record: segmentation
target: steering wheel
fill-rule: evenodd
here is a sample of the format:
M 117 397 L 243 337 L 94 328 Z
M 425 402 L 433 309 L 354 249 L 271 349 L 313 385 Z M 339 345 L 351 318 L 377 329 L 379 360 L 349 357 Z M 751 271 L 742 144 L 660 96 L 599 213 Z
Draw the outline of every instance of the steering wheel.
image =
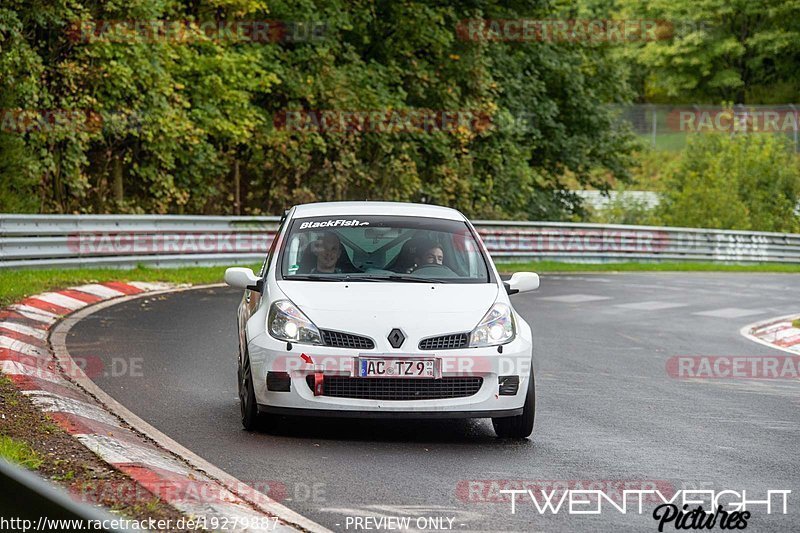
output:
M 412 273 L 416 274 L 420 273 L 432 275 L 430 276 L 435 277 L 442 275 L 448 276 L 457 274 L 449 267 L 444 265 L 434 263 L 432 264 L 425 264 L 417 266 L 416 268 L 412 270 Z

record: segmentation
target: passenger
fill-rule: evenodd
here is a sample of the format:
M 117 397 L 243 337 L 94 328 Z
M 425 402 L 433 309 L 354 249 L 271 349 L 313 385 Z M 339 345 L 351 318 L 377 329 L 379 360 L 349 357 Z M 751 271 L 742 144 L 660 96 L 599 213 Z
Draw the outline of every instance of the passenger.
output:
M 317 258 L 316 267 L 312 269 L 310 273 L 314 274 L 319 273 L 341 273 L 341 269 L 336 266 L 341 254 L 341 245 L 338 236 L 334 233 L 326 231 L 320 239 L 315 242 L 314 251 Z

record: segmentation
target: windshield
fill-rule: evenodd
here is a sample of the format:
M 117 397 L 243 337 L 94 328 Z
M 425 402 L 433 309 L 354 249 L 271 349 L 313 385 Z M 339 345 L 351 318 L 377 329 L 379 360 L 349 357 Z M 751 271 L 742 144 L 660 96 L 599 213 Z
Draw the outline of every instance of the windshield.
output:
M 490 281 L 486 262 L 467 222 L 433 218 L 394 216 L 360 216 L 334 216 L 294 219 L 288 232 L 282 252 L 281 275 L 285 280 L 330 281 L 377 281 L 463 283 L 486 283 Z

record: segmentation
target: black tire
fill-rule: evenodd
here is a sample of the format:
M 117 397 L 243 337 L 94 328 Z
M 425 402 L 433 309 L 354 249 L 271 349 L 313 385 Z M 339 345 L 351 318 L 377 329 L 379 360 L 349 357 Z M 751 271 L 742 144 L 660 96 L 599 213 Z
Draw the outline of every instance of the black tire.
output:
M 517 439 L 524 439 L 530 436 L 533 432 L 535 413 L 535 388 L 533 372 L 531 370 L 526 398 L 522 414 L 510 417 L 492 418 L 492 423 L 498 437 L 502 438 Z
M 259 427 L 260 418 L 254 391 L 251 366 L 250 365 L 249 357 L 246 353 L 241 357 L 238 372 L 238 387 L 242 425 L 246 431 L 256 431 Z

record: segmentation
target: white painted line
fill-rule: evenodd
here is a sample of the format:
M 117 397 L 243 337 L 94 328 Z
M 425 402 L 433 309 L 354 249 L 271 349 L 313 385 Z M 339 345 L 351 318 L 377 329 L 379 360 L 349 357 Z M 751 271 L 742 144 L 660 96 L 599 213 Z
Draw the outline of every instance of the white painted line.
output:
M 45 391 L 30 391 L 26 394 L 46 412 L 58 412 L 72 414 L 99 422 L 121 428 L 118 419 L 105 411 L 101 407 L 70 398 L 64 397 Z
M 40 300 L 56 305 L 72 310 L 76 310 L 86 306 L 88 303 L 62 294 L 50 292 L 35 295 L 34 298 Z
M 30 319 L 48 324 L 53 324 L 58 320 L 60 316 L 31 306 L 20 304 L 14 304 L 7 307 L 13 311 L 15 311 L 23 316 Z
M 57 375 L 49 371 L 36 367 L 24 364 L 16 361 L 0 360 L 0 371 L 8 375 L 16 375 L 32 377 L 44 380 L 59 385 L 65 385 L 67 382 Z
M 10 321 L 3 322 L 0 322 L 0 327 L 18 333 L 43 340 L 47 339 L 47 331 L 42 329 L 34 328 Z
M 100 284 L 88 284 L 70 288 L 73 289 L 100 297 L 104 299 L 115 298 L 124 295 L 124 293 Z
M 50 358 L 50 353 L 43 349 L 24 342 L 4 335 L 0 335 L 0 348 L 4 348 L 21 353 L 21 354 L 43 358 Z
M 573 294 L 569 295 L 546 297 L 539 298 L 540 300 L 544 300 L 563 303 L 581 303 L 594 301 L 607 300 L 611 299 L 611 297 L 581 294 Z
M 108 462 L 113 464 L 128 463 L 136 463 L 173 472 L 185 476 L 191 473 L 186 466 L 153 447 L 145 446 L 127 441 L 122 441 L 106 435 L 90 434 L 76 434 L 75 436 L 88 448 Z
M 687 306 L 690 304 L 674 303 L 659 301 L 646 301 L 640 302 L 614 305 L 616 307 L 634 310 L 642 310 L 646 311 L 661 310 Z
M 692 313 L 693 315 L 704 316 L 719 318 L 737 318 L 765 313 L 763 310 L 755 309 L 747 309 L 731 307 L 732 308 L 723 308 L 700 312 Z

